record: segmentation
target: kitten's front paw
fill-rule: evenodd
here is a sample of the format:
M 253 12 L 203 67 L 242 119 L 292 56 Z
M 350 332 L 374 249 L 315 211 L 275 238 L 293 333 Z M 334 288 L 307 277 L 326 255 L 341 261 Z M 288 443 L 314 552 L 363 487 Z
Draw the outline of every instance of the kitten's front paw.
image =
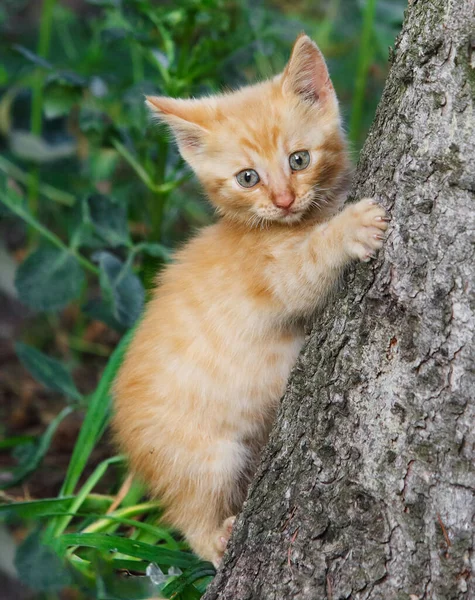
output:
M 342 214 L 344 218 L 344 244 L 347 252 L 351 257 L 367 262 L 376 256 L 376 251 L 381 248 L 385 239 L 385 232 L 388 226 L 389 218 L 385 209 L 374 200 L 367 198 L 346 207 Z

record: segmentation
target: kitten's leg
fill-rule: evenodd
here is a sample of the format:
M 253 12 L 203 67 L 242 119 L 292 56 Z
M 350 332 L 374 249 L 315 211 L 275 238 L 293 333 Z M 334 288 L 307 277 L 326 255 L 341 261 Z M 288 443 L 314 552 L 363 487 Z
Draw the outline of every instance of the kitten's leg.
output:
M 196 466 L 196 454 L 193 458 L 194 467 L 181 473 L 175 472 L 176 478 L 174 484 L 175 491 L 171 487 L 165 495 L 167 508 L 164 519 L 181 531 L 196 554 L 218 566 L 223 555 L 232 530 L 236 512 L 240 509 L 245 497 L 246 488 L 241 485 L 242 474 L 245 470 L 248 456 L 247 450 L 244 445 L 237 442 L 227 441 L 215 445 L 216 451 L 214 457 L 210 460 L 210 449 L 201 457 L 199 470 Z
M 218 527 L 210 531 L 207 529 L 194 529 L 185 534 L 188 542 L 190 546 L 196 554 L 203 558 L 212 562 L 217 569 L 220 564 L 230 538 L 236 517 L 232 515 L 220 523 Z
M 272 267 L 271 282 L 275 295 L 281 302 L 285 312 L 292 314 L 307 314 L 323 303 L 337 283 L 341 273 L 348 263 L 355 259 L 369 261 L 382 246 L 389 220 L 384 208 L 371 199 L 364 199 L 357 203 L 349 205 L 327 222 L 318 226 L 304 239 L 290 239 L 274 252 L 275 261 Z

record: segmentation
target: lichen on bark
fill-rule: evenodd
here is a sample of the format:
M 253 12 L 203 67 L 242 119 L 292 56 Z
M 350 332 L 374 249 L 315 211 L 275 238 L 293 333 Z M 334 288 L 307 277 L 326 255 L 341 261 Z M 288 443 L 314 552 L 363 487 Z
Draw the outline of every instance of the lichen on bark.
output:
M 288 385 L 272 435 L 235 531 L 224 565 L 206 595 L 206 600 L 308 600 L 344 598 L 398 600 L 475 598 L 474 569 L 475 467 L 475 259 L 475 123 L 474 119 L 475 17 L 472 0 L 411 0 L 393 55 L 391 69 L 374 123 L 358 164 L 350 199 L 373 195 L 390 210 L 392 221 L 385 250 L 375 263 L 352 271 L 335 301 L 316 319 Z

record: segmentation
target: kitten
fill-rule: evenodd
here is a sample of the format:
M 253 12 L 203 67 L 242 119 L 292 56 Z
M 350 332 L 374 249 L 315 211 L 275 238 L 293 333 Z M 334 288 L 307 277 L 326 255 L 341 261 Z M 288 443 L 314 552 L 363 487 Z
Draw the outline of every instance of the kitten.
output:
M 165 508 L 165 519 L 184 534 L 193 551 L 218 565 L 225 549 L 234 518 L 242 504 L 261 449 L 265 443 L 290 372 L 304 341 L 303 323 L 323 303 L 352 259 L 368 261 L 381 246 L 387 226 L 386 211 L 368 198 L 341 210 L 349 177 L 349 165 L 337 100 L 323 57 L 315 44 L 304 34 L 297 39 L 285 71 L 274 79 L 227 94 L 188 100 L 149 96 L 146 101 L 151 110 L 171 127 L 183 157 L 191 165 L 221 218 L 217 223 L 205 228 L 176 254 L 176 261 L 160 274 L 158 286 L 133 339 L 115 385 L 115 434 L 135 473 L 142 477 Z

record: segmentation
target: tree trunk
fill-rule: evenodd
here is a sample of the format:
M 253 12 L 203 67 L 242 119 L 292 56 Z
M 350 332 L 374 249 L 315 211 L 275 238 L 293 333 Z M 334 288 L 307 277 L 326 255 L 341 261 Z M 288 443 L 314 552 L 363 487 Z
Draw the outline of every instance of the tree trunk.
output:
M 475 301 L 474 287 L 475 193 L 475 25 L 473 0 L 411 0 L 392 58 L 393 63 L 373 126 L 360 160 L 350 198 L 376 197 L 389 209 L 392 219 L 388 241 L 376 264 L 360 266 L 347 277 L 345 288 L 315 322 L 288 385 L 277 422 L 234 533 L 224 564 L 206 595 L 206 600 L 422 599 L 475 598 L 475 584 L 470 572 L 474 566 L 475 470 L 475 365 L 474 357 Z

